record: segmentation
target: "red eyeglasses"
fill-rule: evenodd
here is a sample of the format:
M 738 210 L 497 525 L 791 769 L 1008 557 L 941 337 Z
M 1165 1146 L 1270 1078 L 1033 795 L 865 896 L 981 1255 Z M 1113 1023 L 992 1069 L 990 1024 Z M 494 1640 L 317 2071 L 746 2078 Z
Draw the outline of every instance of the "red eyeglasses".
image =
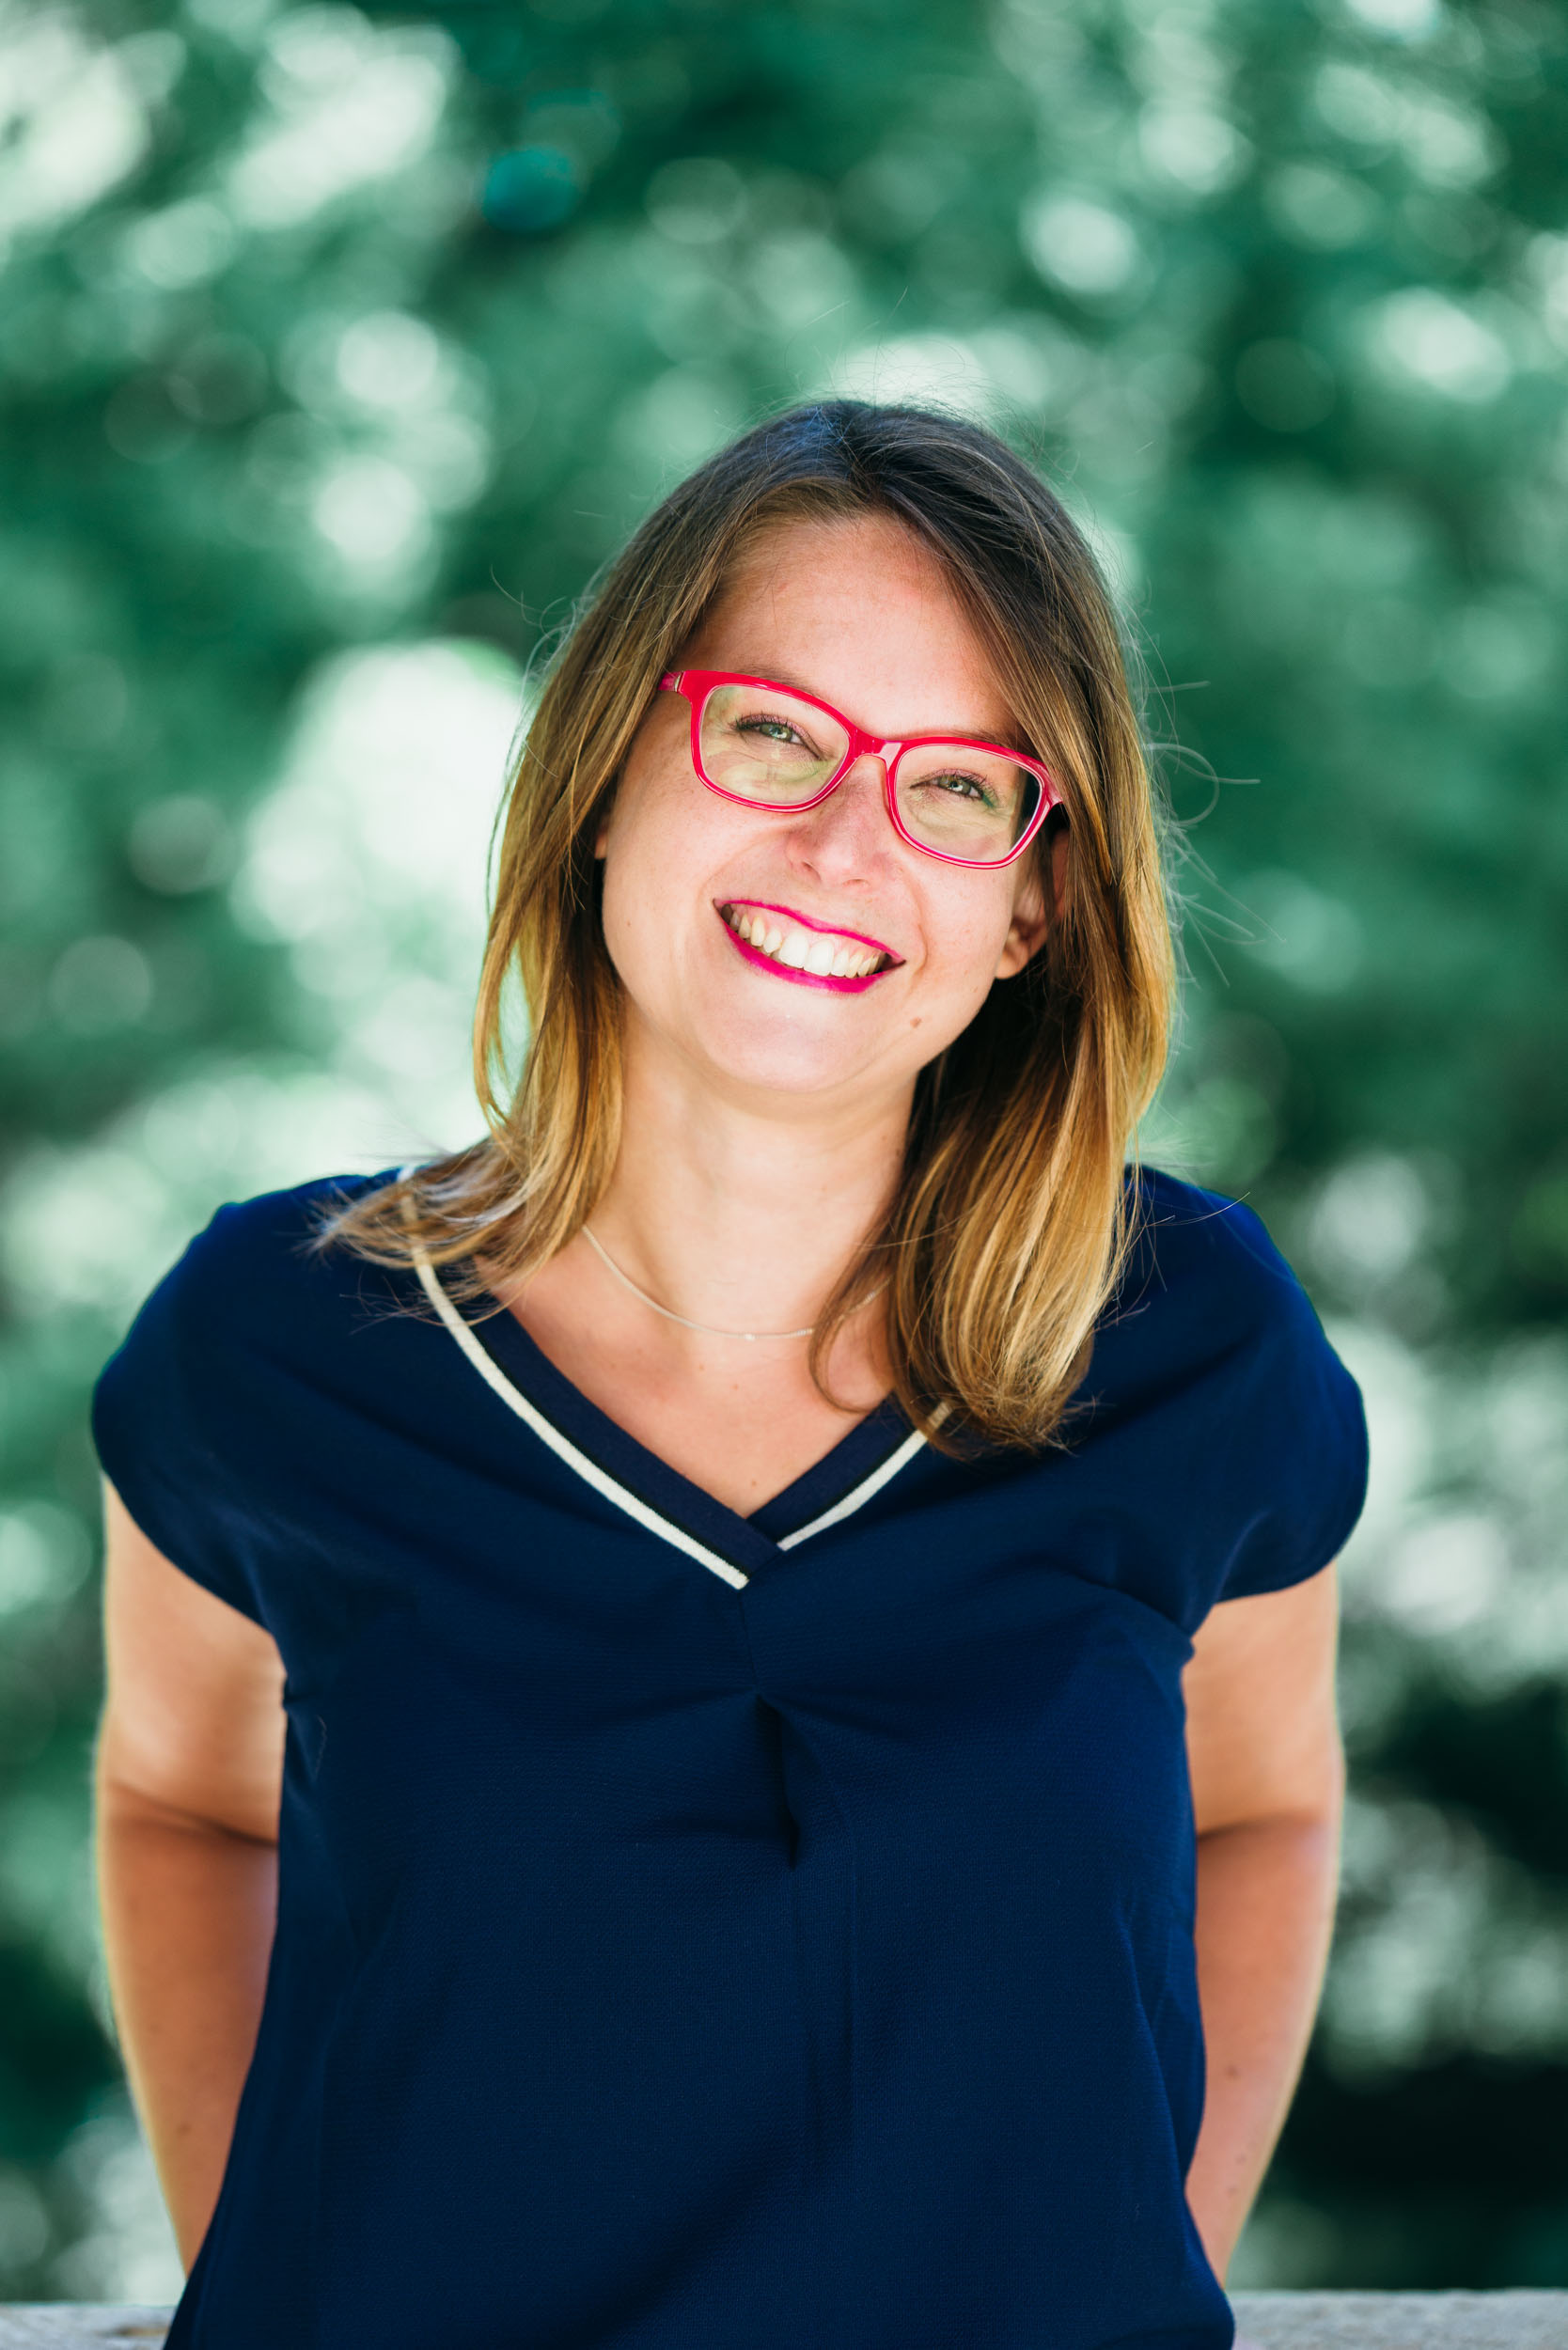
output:
M 883 762 L 887 813 L 899 836 L 911 846 L 944 861 L 970 867 L 1006 867 L 1023 854 L 1059 797 L 1043 765 L 1009 748 L 955 735 L 880 741 L 814 697 L 769 681 L 723 671 L 687 670 L 664 675 L 659 689 L 682 693 L 691 706 L 691 754 L 698 776 L 714 792 L 739 804 L 799 813 L 827 799 L 857 759 L 870 752 Z

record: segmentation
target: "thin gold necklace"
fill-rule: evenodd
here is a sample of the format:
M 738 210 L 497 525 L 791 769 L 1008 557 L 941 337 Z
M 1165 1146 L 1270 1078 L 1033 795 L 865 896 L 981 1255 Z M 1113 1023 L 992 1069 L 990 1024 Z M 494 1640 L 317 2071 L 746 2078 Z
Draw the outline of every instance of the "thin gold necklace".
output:
M 703 1324 L 680 1315 L 666 1308 L 641 1289 L 612 1259 L 586 1222 L 582 1228 L 585 1236 L 610 1272 L 627 1290 L 653 1311 L 680 1325 L 703 1335 L 713 1335 L 752 1342 L 761 1340 L 795 1340 L 811 1337 L 817 1324 L 786 1332 L 756 1332 L 729 1330 Z M 886 1281 L 870 1296 L 880 1295 L 886 1285 Z M 863 1303 L 872 1302 L 870 1296 Z

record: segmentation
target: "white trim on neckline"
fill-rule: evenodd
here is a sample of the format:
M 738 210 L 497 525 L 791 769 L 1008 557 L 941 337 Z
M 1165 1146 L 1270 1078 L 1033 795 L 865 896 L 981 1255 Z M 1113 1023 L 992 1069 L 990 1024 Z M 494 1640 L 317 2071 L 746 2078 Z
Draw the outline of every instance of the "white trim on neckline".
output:
M 606 1473 L 559 1432 L 500 1371 L 452 1304 L 424 1252 L 416 1247 L 413 1257 L 418 1278 L 448 1332 L 486 1383 L 549 1449 L 596 1491 L 646 1528 L 687 1554 L 737 1589 L 745 1587 L 750 1578 L 656 1512 Z
M 851 1515 L 886 1485 L 927 1442 L 924 1434 L 917 1429 L 890 1455 L 844 1498 L 804 1527 L 777 1541 L 776 1546 L 782 1550 L 790 1550 L 821 1531 Z
M 746 1588 L 751 1578 L 647 1504 L 570 1441 L 529 1400 L 495 1364 L 447 1292 L 424 1250 L 415 1244 L 412 1253 L 416 1277 L 447 1330 L 487 1385 L 564 1464 L 576 1472 L 589 1486 L 644 1528 L 708 1568 L 735 1589 Z M 886 1485 L 927 1441 L 917 1430 L 840 1501 L 804 1527 L 779 1540 L 775 1547 L 787 1551 L 851 1515 Z

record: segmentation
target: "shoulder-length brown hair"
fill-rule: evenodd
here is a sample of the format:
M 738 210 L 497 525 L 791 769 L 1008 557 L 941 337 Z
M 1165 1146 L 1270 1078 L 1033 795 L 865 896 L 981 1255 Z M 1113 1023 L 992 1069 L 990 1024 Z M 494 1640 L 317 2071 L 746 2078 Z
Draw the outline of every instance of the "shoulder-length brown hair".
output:
M 798 408 L 755 428 L 702 465 L 653 511 L 591 590 L 555 657 L 508 792 L 474 1031 L 474 1071 L 488 1137 L 333 1209 L 318 1235 L 385 1265 L 409 1266 L 416 1250 L 457 1270 L 448 1287 L 479 1312 L 500 1305 L 479 1264 L 503 1282 L 525 1281 L 570 1241 L 600 1201 L 618 1154 L 621 1116 L 620 985 L 604 940 L 594 841 L 651 695 L 759 532 L 794 518 L 894 517 L 933 553 L 991 660 L 1004 698 L 1062 795 L 1035 848 L 1049 905 L 1049 836 L 1070 830 L 1065 904 L 1024 972 L 995 986 L 972 1024 L 919 1073 L 901 1177 L 883 1219 L 845 1273 L 818 1324 L 809 1360 L 816 1378 L 845 1318 L 885 1282 L 887 1340 L 896 1398 L 914 1424 L 947 1446 L 970 1438 L 1031 1449 L 1052 1441 L 1130 1246 L 1134 1199 L 1123 1164 L 1166 1059 L 1175 964 L 1159 854 L 1162 825 L 1112 605 L 1087 544 L 1058 499 L 1004 443 L 974 424 L 915 409 L 833 400 Z M 516 1082 L 506 1073 L 502 1008 L 520 979 L 530 1038 Z

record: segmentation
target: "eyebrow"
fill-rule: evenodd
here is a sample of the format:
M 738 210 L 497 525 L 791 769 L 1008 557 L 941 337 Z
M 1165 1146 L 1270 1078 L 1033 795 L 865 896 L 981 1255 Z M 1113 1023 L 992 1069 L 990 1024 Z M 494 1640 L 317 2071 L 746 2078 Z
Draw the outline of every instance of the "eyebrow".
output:
M 1016 751 L 1027 758 L 1039 759 L 1041 755 L 1011 721 L 1001 732 L 982 731 L 964 725 L 922 728 L 916 736 L 891 739 L 917 740 L 931 737 L 994 744 L 997 747 Z M 735 672 L 802 695 L 819 702 L 828 699 L 805 681 L 767 665 L 733 664 Z

